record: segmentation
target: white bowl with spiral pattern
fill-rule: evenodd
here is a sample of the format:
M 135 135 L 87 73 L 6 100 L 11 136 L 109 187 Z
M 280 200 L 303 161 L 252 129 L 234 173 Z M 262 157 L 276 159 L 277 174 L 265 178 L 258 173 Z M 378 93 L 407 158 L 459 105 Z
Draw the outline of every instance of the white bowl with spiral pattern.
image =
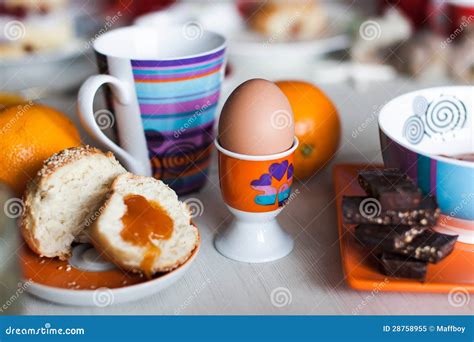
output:
M 456 159 L 456 156 L 474 153 L 474 86 L 452 86 L 425 89 L 408 93 L 395 98 L 386 104 L 381 110 L 378 117 L 382 153 L 385 166 L 399 168 L 406 172 L 418 185 L 424 194 L 435 194 L 442 213 L 438 226 L 445 233 L 458 234 L 461 242 L 474 243 L 474 162 Z

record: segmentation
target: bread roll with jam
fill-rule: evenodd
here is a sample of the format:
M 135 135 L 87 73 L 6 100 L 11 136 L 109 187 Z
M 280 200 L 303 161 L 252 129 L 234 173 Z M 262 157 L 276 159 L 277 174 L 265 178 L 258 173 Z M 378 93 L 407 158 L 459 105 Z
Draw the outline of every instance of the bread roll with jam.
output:
M 98 214 L 99 209 L 103 203 L 113 181 L 117 176 L 126 172 L 111 152 L 105 153 L 95 148 L 88 146 L 81 146 L 63 150 L 53 155 L 46 160 L 35 178 L 28 184 L 24 198 L 24 210 L 21 220 L 21 232 L 26 242 L 33 251 L 41 256 L 52 257 L 58 257 L 64 260 L 70 256 L 72 243 L 92 222 Z
M 196 227 L 191 224 L 191 216 L 186 204 L 179 201 L 176 193 L 161 181 L 151 177 L 138 176 L 127 173 L 117 177 L 113 183 L 107 200 L 101 210 L 101 214 L 93 224 L 89 233 L 93 243 L 103 256 L 123 269 L 144 273 L 148 278 L 156 273 L 169 271 L 184 263 L 190 256 L 199 243 L 199 235 Z

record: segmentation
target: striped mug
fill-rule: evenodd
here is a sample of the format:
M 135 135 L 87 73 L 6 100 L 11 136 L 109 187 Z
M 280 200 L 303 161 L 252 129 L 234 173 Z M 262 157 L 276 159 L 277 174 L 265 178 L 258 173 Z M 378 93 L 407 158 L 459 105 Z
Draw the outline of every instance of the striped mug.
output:
M 214 119 L 224 73 L 225 59 L 225 39 L 216 33 L 201 31 L 191 36 L 179 27 L 166 29 L 133 26 L 113 30 L 97 38 L 93 44 L 98 60 L 100 75 L 92 76 L 81 86 L 78 97 L 78 114 L 85 130 L 105 148 L 112 150 L 129 171 L 142 175 L 153 176 L 165 182 L 179 194 L 183 194 L 199 190 L 205 183 L 214 139 L 213 131 Z M 108 109 L 97 110 L 94 114 L 93 103 L 96 92 L 104 84 L 110 85 L 110 91 L 106 92 Z M 102 130 L 113 125 L 117 134 L 118 144 L 109 139 Z

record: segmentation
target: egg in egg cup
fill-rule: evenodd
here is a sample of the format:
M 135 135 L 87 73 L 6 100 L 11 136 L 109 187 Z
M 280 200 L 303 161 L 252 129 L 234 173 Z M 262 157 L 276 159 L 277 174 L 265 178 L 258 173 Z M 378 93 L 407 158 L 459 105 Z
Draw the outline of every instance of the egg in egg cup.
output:
M 234 220 L 215 237 L 215 247 L 223 255 L 234 260 L 253 263 L 267 262 L 279 259 L 287 255 L 292 251 L 294 243 L 293 238 L 281 227 L 276 218 L 290 199 L 294 171 L 293 162 L 294 152 L 298 145 L 298 140 L 295 136 L 292 147 L 283 152 L 269 155 L 246 155 L 230 151 L 222 147 L 217 138 L 215 142 L 218 152 L 219 177 L 222 196 L 227 206 L 234 216 Z

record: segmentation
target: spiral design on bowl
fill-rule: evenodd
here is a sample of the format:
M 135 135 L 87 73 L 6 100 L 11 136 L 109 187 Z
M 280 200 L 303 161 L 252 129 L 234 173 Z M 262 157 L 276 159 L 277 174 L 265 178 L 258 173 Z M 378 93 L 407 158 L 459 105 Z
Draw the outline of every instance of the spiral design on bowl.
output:
M 416 96 L 413 101 L 413 110 L 415 115 L 421 116 L 425 115 L 426 112 L 428 108 L 429 104 L 428 100 L 423 96 Z
M 413 144 L 418 144 L 423 138 L 425 132 L 424 123 L 422 119 L 418 116 L 414 115 L 410 117 L 406 120 L 406 121 L 403 128 L 403 135 L 408 141 L 409 142 Z
M 442 96 L 437 100 L 432 102 L 427 109 L 425 117 L 425 130 L 428 135 L 443 134 L 463 127 L 467 117 L 467 111 L 463 102 L 456 98 L 451 96 Z

